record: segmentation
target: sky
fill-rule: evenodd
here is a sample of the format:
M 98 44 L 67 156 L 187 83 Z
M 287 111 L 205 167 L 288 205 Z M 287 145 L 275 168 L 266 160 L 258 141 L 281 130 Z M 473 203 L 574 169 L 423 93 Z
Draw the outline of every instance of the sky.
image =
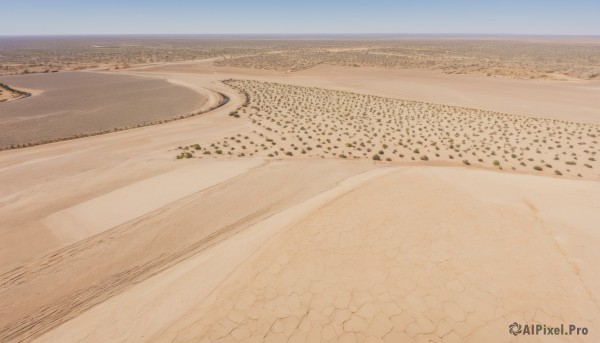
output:
M 72 0 L 0 0 L 0 35 L 65 35 L 102 34 L 355 34 L 399 33 L 452 34 L 507 34 L 600 35 L 600 0 L 530 0 L 479 0 L 412 0 L 373 0 L 367 1 L 343 0 L 309 0 L 287 1 L 265 0 L 194 1 L 188 0 L 131 0 L 76 1 Z

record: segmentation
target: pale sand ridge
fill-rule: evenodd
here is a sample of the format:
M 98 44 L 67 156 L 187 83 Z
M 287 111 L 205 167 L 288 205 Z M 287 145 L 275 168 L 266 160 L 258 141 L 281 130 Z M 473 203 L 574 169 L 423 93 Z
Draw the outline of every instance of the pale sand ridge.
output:
M 160 208 L 170 203 L 225 181 L 246 172 L 251 168 L 261 164 L 261 160 L 247 160 L 245 161 L 232 161 L 226 164 L 219 162 L 213 162 L 191 165 L 135 183 L 66 209 L 55 213 L 43 219 L 42 223 L 51 231 L 54 236 L 66 243 L 75 242 L 94 235 Z

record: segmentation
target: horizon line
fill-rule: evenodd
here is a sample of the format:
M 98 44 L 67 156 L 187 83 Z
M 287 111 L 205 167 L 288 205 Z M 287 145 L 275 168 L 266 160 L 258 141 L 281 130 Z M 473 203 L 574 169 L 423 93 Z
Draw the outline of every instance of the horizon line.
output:
M 67 33 L 55 33 L 45 34 L 41 33 L 23 34 L 0 34 L 0 37 L 61 37 L 106 36 L 204 36 L 208 37 L 213 36 L 228 36 L 232 37 L 241 36 L 293 36 L 297 37 L 306 36 L 400 36 L 452 36 L 456 37 L 483 36 L 506 36 L 545 37 L 596 37 L 600 38 L 600 34 L 564 34 L 542 33 L 461 33 L 456 33 Z

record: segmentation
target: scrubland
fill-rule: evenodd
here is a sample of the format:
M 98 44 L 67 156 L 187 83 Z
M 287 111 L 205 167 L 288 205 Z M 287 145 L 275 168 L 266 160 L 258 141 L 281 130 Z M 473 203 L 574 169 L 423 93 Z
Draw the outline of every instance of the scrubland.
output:
M 246 80 L 228 80 L 227 84 L 246 96 L 246 103 L 239 109 L 228 114 L 232 120 L 249 120 L 253 128 L 251 132 L 229 136 L 210 144 L 181 147 L 178 158 L 223 156 L 232 157 L 365 159 L 385 162 L 438 163 L 477 166 L 496 169 L 532 172 L 549 175 L 581 177 L 597 179 L 600 125 L 505 114 L 490 111 L 358 94 L 339 91 Z
M 295 71 L 307 69 L 320 64 L 327 64 L 360 67 L 376 67 L 398 69 L 419 69 L 432 70 L 450 74 L 472 74 L 530 79 L 552 79 L 559 80 L 578 79 L 595 80 L 600 79 L 600 44 L 596 42 L 591 44 L 583 43 L 553 42 L 517 40 L 402 40 L 398 41 L 372 41 L 364 42 L 358 47 L 347 46 L 331 47 L 299 47 L 276 52 L 229 58 L 218 61 L 216 65 L 224 65 L 250 68 Z
M 457 37 L 453 38 L 419 37 L 364 37 L 360 38 L 320 39 L 297 37 L 285 39 L 264 38 L 216 37 L 113 37 L 108 36 L 90 38 L 64 37 L 49 39 L 34 37 L 18 40 L 8 37 L 0 40 L 0 75 L 12 74 L 43 73 L 94 68 L 105 69 L 125 69 L 135 65 L 217 58 L 216 65 L 295 72 L 308 69 L 321 64 L 406 69 L 423 69 L 452 74 L 472 74 L 530 79 L 569 80 L 573 79 L 600 80 L 600 42 L 595 38 L 509 37 Z

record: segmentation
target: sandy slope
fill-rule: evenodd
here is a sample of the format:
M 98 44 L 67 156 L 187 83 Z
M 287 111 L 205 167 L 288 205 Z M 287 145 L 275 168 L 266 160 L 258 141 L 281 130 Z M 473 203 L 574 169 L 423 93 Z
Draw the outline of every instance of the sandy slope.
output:
M 204 115 L 161 125 L 0 153 L 0 341 L 81 342 L 144 341 L 175 342 L 272 340 L 381 341 L 512 341 L 506 326 L 514 321 L 545 324 L 574 323 L 596 332 L 600 309 L 597 224 L 600 218 L 600 183 L 449 167 L 389 167 L 369 161 L 314 159 L 264 160 L 260 159 L 198 160 L 174 160 L 177 145 L 202 144 L 251 131 L 250 121 L 226 116 L 244 101 L 217 81 L 229 75 L 206 64 L 198 74 L 189 71 L 148 74 L 204 92 L 211 103 L 219 102 L 218 91 L 232 98 L 227 105 Z M 338 80 L 330 87 L 383 91 L 376 85 L 378 76 L 391 85 L 397 83 L 370 70 L 364 76 L 256 75 L 252 77 L 323 86 L 326 80 Z M 513 98 L 512 111 L 528 101 L 533 114 L 543 115 L 548 108 L 569 102 L 558 96 L 550 98 L 523 95 L 507 86 L 505 96 L 489 103 L 493 107 Z M 466 88 L 446 96 L 447 101 L 485 105 L 496 89 L 457 80 Z M 595 115 L 591 87 L 573 112 L 581 120 Z M 441 92 L 425 87 L 419 93 L 440 100 Z M 403 87 L 397 85 L 384 95 L 404 96 Z M 565 88 L 564 96 L 580 90 L 560 85 Z M 441 88 L 448 90 L 455 86 L 440 81 Z M 167 68 L 185 68 L 177 63 Z
M 228 238 L 220 244 L 210 247 L 198 254 L 154 277 L 147 282 L 141 283 L 55 330 L 43 337 L 38 341 L 52 341 L 67 338 L 72 341 L 85 340 L 92 340 L 100 342 L 115 339 L 129 341 L 141 341 L 158 334 L 167 328 L 184 313 L 191 310 L 209 296 L 214 289 L 252 255 L 259 248 L 285 227 L 298 221 L 310 213 L 338 197 L 373 179 L 391 172 L 394 168 L 379 168 L 351 177 L 329 190 L 314 196 L 303 202 L 285 209 L 252 225 L 235 235 Z M 140 325 L 131 328 L 131 317 L 137 317 Z M 152 302 L 154 310 L 144 311 L 150 298 Z M 292 163 L 293 168 L 303 168 L 296 163 Z M 98 322 L 104 323 L 99 327 Z
M 415 167 L 402 169 L 373 181 L 331 202 L 298 224 L 283 232 L 240 268 L 238 274 L 202 305 L 190 311 L 160 337 L 159 341 L 215 341 L 222 336 L 240 341 L 283 341 L 297 337 L 299 341 L 336 341 L 337 336 L 352 341 L 380 338 L 390 342 L 411 341 L 513 341 L 506 332 L 508 322 L 525 321 L 556 325 L 562 322 L 580 323 L 596 330 L 600 311 L 596 260 L 600 257 L 595 247 L 600 237 L 594 226 L 599 219 L 600 185 L 591 182 L 583 183 L 461 169 Z M 557 208 L 586 209 L 576 219 L 567 212 L 558 212 Z M 560 200 L 548 194 L 564 194 Z
M 600 316 L 596 260 L 600 257 L 595 247 L 600 241 L 594 225 L 600 218 L 600 184 L 454 168 L 418 167 L 380 168 L 352 179 L 329 191 L 256 224 L 225 241 L 133 287 L 40 338 L 39 342 L 72 341 L 104 342 L 112 340 L 133 342 L 152 341 L 174 342 L 263 341 L 281 342 L 293 337 L 301 341 L 337 341 L 338 336 L 353 341 L 380 338 L 390 342 L 420 340 L 447 341 L 511 341 L 506 326 L 514 321 L 540 322 L 549 325 L 576 323 L 598 331 L 594 319 Z M 585 209 L 576 218 L 556 209 Z M 216 285 L 237 266 L 237 271 L 211 294 Z M 549 197 L 557 192 L 563 195 L 560 199 Z M 284 227 L 303 217 L 302 221 L 290 227 Z M 136 318 L 136 325 L 131 325 L 130 318 Z

